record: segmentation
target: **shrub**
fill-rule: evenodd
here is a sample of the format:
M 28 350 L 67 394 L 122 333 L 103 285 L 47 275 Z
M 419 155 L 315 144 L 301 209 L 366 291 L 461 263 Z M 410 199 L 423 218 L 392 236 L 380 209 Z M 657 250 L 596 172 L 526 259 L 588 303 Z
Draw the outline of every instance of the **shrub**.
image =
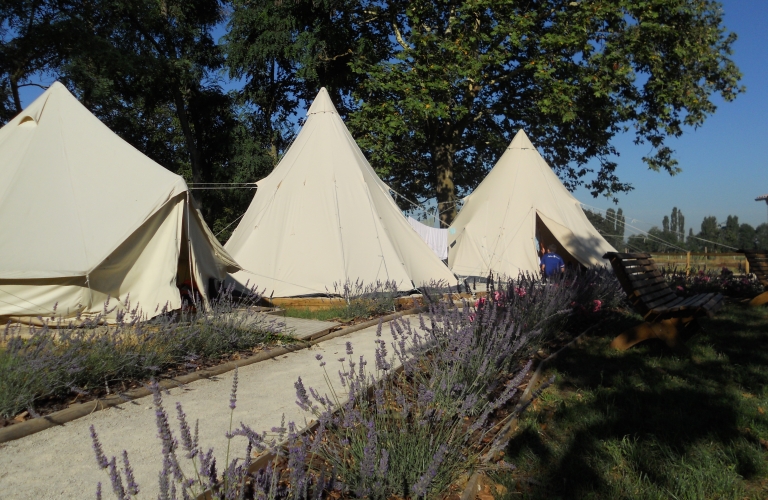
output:
M 5 348 L 0 351 L 0 415 L 9 418 L 25 409 L 35 416 L 34 406 L 41 398 L 60 397 L 70 394 L 86 394 L 95 391 L 118 392 L 125 391 L 127 382 L 145 380 L 169 368 L 191 368 L 202 359 L 216 357 L 252 348 L 267 342 L 291 339 L 277 335 L 276 319 L 257 314 L 251 305 L 258 297 L 254 296 L 249 303 L 233 302 L 231 295 L 226 289 L 205 313 L 165 312 L 152 320 L 144 321 L 138 309 L 119 316 L 114 325 L 101 325 L 101 317 L 64 324 L 60 319 L 52 318 L 39 328 L 32 327 L 30 338 L 24 338 L 7 325 L 4 334 Z
M 401 294 L 397 289 L 397 283 L 393 281 L 378 282 L 366 285 L 358 279 L 353 284 L 349 279 L 342 283 L 334 283 L 334 290 L 332 294 L 340 297 L 346 301 L 346 307 L 341 312 L 341 319 L 349 319 L 376 316 L 396 311 L 396 298 Z
M 671 268 L 666 268 L 662 271 L 666 279 L 680 295 L 687 296 L 703 293 L 718 293 L 735 298 L 751 298 L 763 292 L 763 286 L 754 275 L 744 276 L 735 276 L 733 272 L 724 267 L 720 271 L 691 268 L 690 272 L 686 273 L 685 269 Z
M 347 395 L 335 393 L 327 370 L 328 393 L 304 385 L 300 378 L 295 384 L 298 405 L 315 416 L 318 423 L 316 431 L 300 433 L 292 422 L 271 430 L 278 435 L 272 440 L 245 425 L 227 434 L 228 440 L 240 435 L 248 441 L 245 461 L 227 460 L 224 471 L 218 476 L 210 449 L 206 454 L 193 437 L 180 405 L 177 409 L 181 440 L 172 435 L 158 389 L 154 389 L 160 436 L 163 441 L 164 467 L 161 473 L 161 496 L 168 494 L 175 483 L 187 498 L 211 490 L 213 498 L 320 498 L 324 491 L 339 490 L 342 495 L 373 498 L 404 497 L 433 497 L 459 476 L 475 466 L 491 440 L 487 439 L 500 422 L 495 420 L 496 412 L 514 397 L 531 364 L 524 360 L 542 337 L 552 335 L 574 311 L 571 305 L 579 301 L 610 300 L 617 286 L 609 271 L 599 270 L 567 277 L 560 282 L 544 284 L 527 275 L 491 284 L 491 299 L 472 309 L 466 302 L 461 308 L 446 300 L 432 302 L 428 313 L 419 317 L 419 330 L 403 319 L 390 322 L 391 341 L 384 341 L 380 321 L 376 351 L 372 366 L 361 356 L 355 360 L 353 346 L 348 342 L 338 375 Z M 94 445 L 99 466 L 109 470 L 117 497 L 124 493 L 120 468 L 106 459 L 93 429 Z M 256 472 L 249 472 L 252 451 L 271 451 L 275 457 L 269 465 Z M 184 478 L 176 456 L 179 442 L 188 459 L 195 461 L 196 478 Z M 122 474 L 128 479 L 129 463 L 125 456 Z M 235 406 L 236 376 L 230 408 Z M 316 359 L 324 369 L 326 363 L 319 354 Z

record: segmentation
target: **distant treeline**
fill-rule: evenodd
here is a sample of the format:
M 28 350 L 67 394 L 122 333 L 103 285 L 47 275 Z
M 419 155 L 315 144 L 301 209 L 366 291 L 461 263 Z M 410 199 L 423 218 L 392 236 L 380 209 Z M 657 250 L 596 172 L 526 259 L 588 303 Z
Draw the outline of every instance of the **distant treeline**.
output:
M 701 224 L 700 231 L 696 233 L 690 227 L 686 235 L 685 221 L 682 211 L 674 207 L 670 216 L 664 216 L 661 228 L 654 226 L 645 234 L 634 234 L 625 239 L 625 221 L 622 210 L 607 209 L 605 215 L 585 209 L 587 217 L 608 242 L 616 248 L 622 250 L 626 248 L 632 251 L 660 253 L 676 253 L 681 251 L 704 252 L 731 252 L 735 249 L 750 249 L 755 248 L 768 249 L 768 223 L 763 223 L 755 227 L 745 223 L 740 224 L 738 216 L 729 215 L 724 223 L 720 223 L 715 216 L 705 217 Z

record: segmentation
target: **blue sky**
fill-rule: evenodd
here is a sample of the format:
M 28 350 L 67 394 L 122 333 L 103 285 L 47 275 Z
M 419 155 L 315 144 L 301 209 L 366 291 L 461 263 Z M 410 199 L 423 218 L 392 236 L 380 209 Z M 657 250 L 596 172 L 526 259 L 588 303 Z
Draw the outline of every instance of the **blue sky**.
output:
M 634 146 L 632 133 L 617 137 L 615 144 L 620 153 L 617 173 L 621 179 L 634 185 L 635 190 L 619 197 L 619 205 L 626 214 L 627 222 L 643 230 L 649 229 L 652 225 L 661 226 L 662 219 L 676 206 L 683 211 L 687 228 L 692 227 L 697 233 L 704 216 L 714 216 L 723 223 L 728 215 L 737 215 L 740 222 L 755 226 L 768 221 L 766 202 L 753 201 L 757 196 L 768 193 L 768 35 L 765 28 L 768 24 L 768 1 L 723 0 L 725 27 L 739 35 L 734 47 L 733 58 L 743 74 L 742 83 L 747 89 L 729 104 L 717 99 L 718 109 L 698 130 L 688 129 L 681 138 L 669 142 L 683 171 L 674 177 L 648 170 L 640 159 L 650 151 L 648 146 Z M 601 208 L 613 206 L 606 198 L 593 198 L 586 190 L 580 189 L 573 194 L 583 203 Z M 627 232 L 637 232 L 627 227 Z
M 753 201 L 757 196 L 768 193 L 768 37 L 764 30 L 768 23 L 768 1 L 723 0 L 725 26 L 738 35 L 733 57 L 743 74 L 742 84 L 748 89 L 733 102 L 727 103 L 717 99 L 718 109 L 698 130 L 688 129 L 682 137 L 669 142 L 683 171 L 675 176 L 648 170 L 640 159 L 651 151 L 648 146 L 634 146 L 632 132 L 616 138 L 615 145 L 620 153 L 618 173 L 622 181 L 629 182 L 635 187 L 634 191 L 619 196 L 619 207 L 623 208 L 628 224 L 647 231 L 652 225 L 661 226 L 662 217 L 669 214 L 674 206 L 682 210 L 686 220 L 686 229 L 692 227 L 697 233 L 704 216 L 714 216 L 723 223 L 728 215 L 738 215 L 740 222 L 755 226 L 768 220 L 766 203 Z M 614 206 L 611 201 L 602 197 L 595 199 L 586 190 L 580 189 L 574 193 L 581 202 L 602 210 Z M 43 91 L 35 87 L 26 87 L 22 95 L 25 106 Z M 629 234 L 637 231 L 627 228 Z

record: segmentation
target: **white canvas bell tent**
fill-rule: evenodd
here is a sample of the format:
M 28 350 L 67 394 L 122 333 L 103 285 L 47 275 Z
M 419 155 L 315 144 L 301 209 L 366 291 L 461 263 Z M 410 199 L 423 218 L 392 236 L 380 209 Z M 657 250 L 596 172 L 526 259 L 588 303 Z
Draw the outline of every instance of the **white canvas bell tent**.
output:
M 490 272 L 514 276 L 521 272 L 537 272 L 539 268 L 539 256 L 537 252 L 537 241 L 545 247 L 552 243 L 558 244 L 558 253 L 568 262 L 576 262 L 585 266 L 604 265 L 602 255 L 614 249 L 597 231 L 588 220 L 576 198 L 567 190 L 530 141 L 524 131 L 520 130 L 498 162 L 476 189 L 466 199 L 463 207 L 449 229 L 449 268 L 459 276 L 486 276 Z
M 55 316 L 95 315 L 104 312 L 104 303 L 109 298 L 112 312 L 104 318 L 108 321 L 129 303 L 132 310 L 138 306 L 145 316 L 153 316 L 165 306 L 172 310 L 182 306 L 179 285 L 186 281 L 195 284 L 206 300 L 209 278 L 224 280 L 226 273 L 240 268 L 212 235 L 198 211 L 190 206 L 187 187 L 183 179 L 160 166 L 121 139 L 95 117 L 58 81 L 0 130 L 0 317 L 33 318 Z
M 333 293 L 335 284 L 359 280 L 367 285 L 386 281 L 395 282 L 399 291 L 407 291 L 434 280 L 452 283 L 455 277 L 410 226 L 390 195 L 388 186 L 380 180 L 360 150 L 333 106 L 327 91 L 322 88 L 308 111 L 307 120 L 294 142 L 271 174 L 257 183 L 257 191 L 251 204 L 225 247 L 244 269 L 232 276 L 242 286 L 256 287 L 275 297 L 284 297 Z

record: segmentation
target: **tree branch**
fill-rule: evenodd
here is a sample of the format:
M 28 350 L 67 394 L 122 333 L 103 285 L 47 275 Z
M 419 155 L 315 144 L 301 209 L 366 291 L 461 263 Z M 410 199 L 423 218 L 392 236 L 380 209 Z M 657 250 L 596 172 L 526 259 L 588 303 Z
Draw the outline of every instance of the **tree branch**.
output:
M 336 59 L 347 56 L 353 54 L 353 50 L 349 49 L 347 51 L 341 54 L 331 57 L 330 58 L 322 55 L 318 55 L 318 59 L 325 62 L 338 60 Z
M 48 88 L 50 87 L 35 83 L 25 83 L 23 84 L 17 84 L 18 89 L 19 88 L 33 86 L 38 87 L 43 90 L 48 90 Z
M 397 42 L 402 46 L 404 50 L 408 51 L 412 50 L 412 47 L 411 47 L 407 44 L 403 38 L 399 29 L 394 21 L 391 24 L 391 25 L 394 31 Z

